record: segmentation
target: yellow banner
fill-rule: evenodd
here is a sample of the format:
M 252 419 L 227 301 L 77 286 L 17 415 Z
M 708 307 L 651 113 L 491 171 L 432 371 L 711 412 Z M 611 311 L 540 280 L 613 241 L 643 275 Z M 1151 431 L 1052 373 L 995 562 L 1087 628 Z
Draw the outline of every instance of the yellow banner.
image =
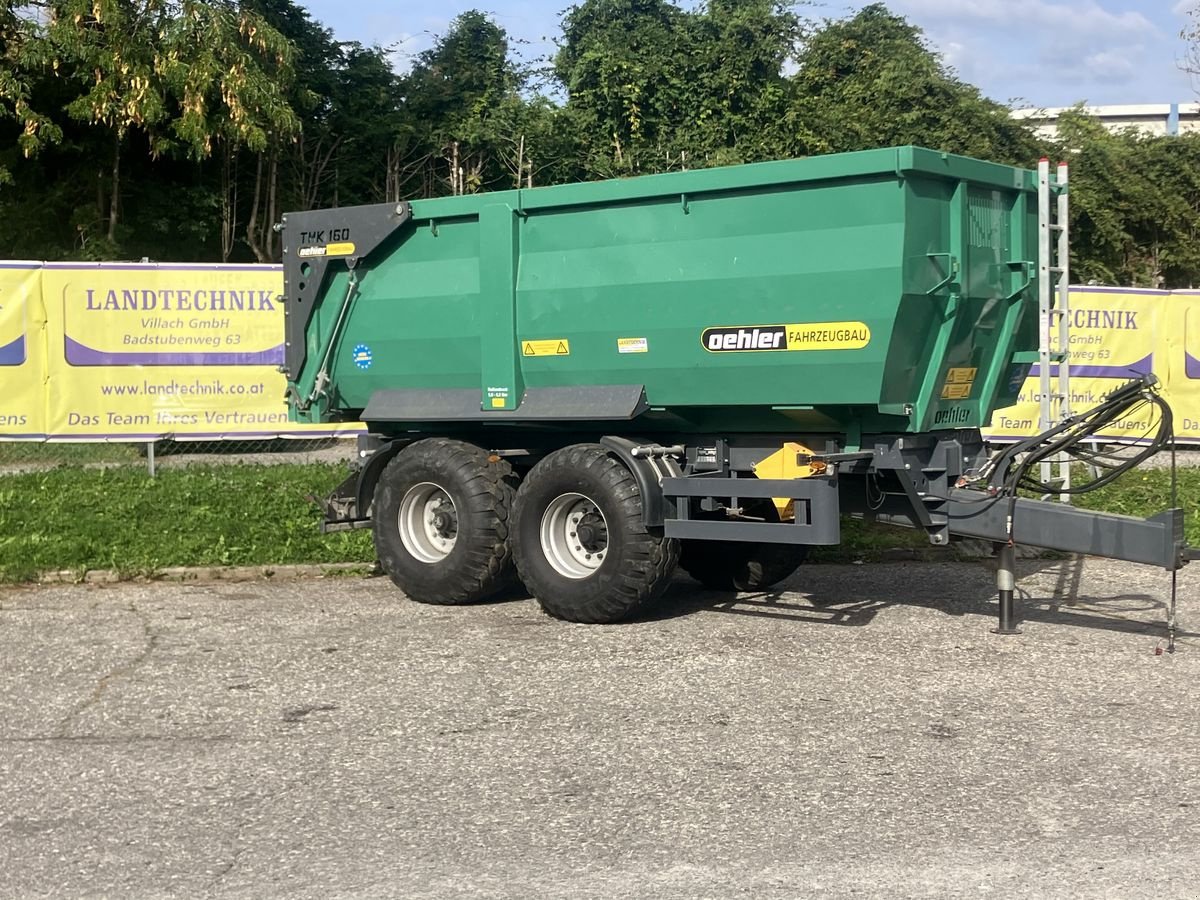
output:
M 1182 442 L 1200 443 L 1200 291 L 1182 290 L 1172 292 L 1169 308 L 1163 318 L 1163 343 L 1168 362 L 1164 372 L 1155 371 L 1166 381 L 1164 393 L 1174 412 L 1176 437 Z
M 1074 286 L 1071 291 L 1069 367 L 1072 411 L 1079 414 L 1098 404 L 1104 395 L 1136 376 L 1153 373 L 1161 380 L 1163 394 L 1173 408 L 1177 440 L 1200 441 L 1200 382 L 1192 392 L 1186 375 L 1183 339 L 1187 306 L 1200 310 L 1200 293 Z M 996 411 L 984 436 L 990 440 L 1005 440 L 1033 436 L 1039 432 L 1041 389 L 1039 367 L 1035 365 L 1024 383 L 1017 405 Z M 1146 438 L 1155 425 L 1149 409 L 1101 432 L 1097 436 L 1130 443 Z M 1200 335 L 1196 336 L 1196 358 L 1200 360 Z
M 46 369 L 44 332 L 45 318 L 40 291 L 41 263 L 0 262 L 0 438 L 41 440 L 45 437 L 45 391 Z
M 283 361 L 284 322 L 281 269 L 271 266 L 245 266 L 0 262 L 0 439 L 101 440 L 196 439 L 307 436 L 358 433 L 362 425 L 306 426 L 288 422 L 284 376 L 276 370 Z M 1082 413 L 1132 376 L 1154 372 L 1175 414 L 1175 433 L 1180 442 L 1200 443 L 1200 291 L 1160 291 L 1083 287 L 1073 289 L 1070 328 L 1072 409 Z M 996 412 L 985 435 L 990 440 L 1012 440 L 1038 432 L 1040 381 L 1036 365 L 1023 385 L 1017 405 Z M 819 326 L 771 326 L 754 329 L 709 329 L 712 349 L 790 348 L 793 340 L 786 330 Z M 1112 440 L 1137 441 L 1150 428 L 1146 415 L 1100 434 Z M 969 389 L 975 372 L 956 368 L 948 378 L 945 390 Z M 864 334 L 811 338 L 862 343 L 870 339 Z M 819 328 L 855 328 L 859 323 L 827 323 Z
M 355 433 L 361 426 L 306 426 L 289 423 L 285 397 L 286 379 L 277 370 L 284 360 L 284 314 L 281 300 L 283 272 L 275 266 L 241 266 L 48 263 L 42 270 L 42 294 L 47 313 L 48 377 L 47 431 L 52 439 L 209 439 Z

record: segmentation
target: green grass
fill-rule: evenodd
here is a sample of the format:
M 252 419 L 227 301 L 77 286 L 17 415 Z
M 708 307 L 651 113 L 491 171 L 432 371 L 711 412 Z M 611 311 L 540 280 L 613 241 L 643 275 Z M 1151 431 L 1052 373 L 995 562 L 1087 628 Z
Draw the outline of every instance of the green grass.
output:
M 26 581 L 45 571 L 112 569 L 126 575 L 149 575 L 171 566 L 319 564 L 353 562 L 369 565 L 375 560 L 369 531 L 321 535 L 316 527 L 321 515 L 306 495 L 325 496 L 345 476 L 345 464 L 201 465 L 164 469 L 152 480 L 141 463 L 87 469 L 78 463 L 28 473 L 0 475 L 0 581 Z M 900 548 L 923 558 L 945 558 L 945 551 L 931 547 L 922 531 L 880 527 L 844 520 L 841 546 L 816 550 L 812 560 L 822 562 L 875 561 Z M 1168 470 L 1136 471 L 1112 487 L 1076 498 L 1077 506 L 1145 517 L 1169 507 L 1170 479 Z M 1188 544 L 1200 545 L 1200 468 L 1179 471 L 1179 497 L 1187 512 Z
M 39 442 L 0 442 L 0 466 L 6 465 L 21 466 L 74 464 L 102 464 L 132 462 L 139 459 L 139 444 L 91 442 L 83 443 L 51 443 Z
M 814 548 L 808 559 L 815 563 L 832 563 L 871 562 L 884 560 L 891 551 L 906 551 L 916 558 L 945 559 L 947 550 L 931 545 L 925 532 L 921 530 L 890 526 L 868 525 L 858 520 L 843 518 L 841 524 L 841 542 L 838 546 Z
M 1169 469 L 1132 471 L 1114 485 L 1075 497 L 1072 504 L 1080 508 L 1100 510 L 1134 516 L 1148 517 L 1171 507 L 1171 482 Z M 1182 468 L 1177 471 L 1178 482 L 1177 489 L 1178 505 L 1185 510 L 1185 536 L 1189 546 L 1200 546 L 1200 468 Z
M 373 562 L 370 534 L 364 530 L 323 536 L 317 530 L 320 514 L 304 495 L 324 496 L 346 475 L 344 464 L 287 464 L 270 466 L 248 465 L 195 466 L 161 470 L 156 479 L 149 478 L 143 465 L 117 466 L 101 469 L 66 466 L 31 473 L 0 476 L 0 580 L 27 580 L 44 571 L 110 569 L 129 575 L 149 574 L 169 566 L 228 565 L 274 565 L 296 563 Z

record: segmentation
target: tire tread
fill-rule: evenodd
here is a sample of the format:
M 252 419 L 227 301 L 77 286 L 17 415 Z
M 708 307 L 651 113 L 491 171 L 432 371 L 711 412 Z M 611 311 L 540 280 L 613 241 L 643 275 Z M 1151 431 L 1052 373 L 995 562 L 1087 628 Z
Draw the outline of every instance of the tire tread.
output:
M 394 536 L 394 544 L 383 536 L 377 522 L 374 529 L 376 550 L 383 568 L 397 585 L 414 601 L 438 605 L 460 605 L 479 601 L 503 590 L 515 580 L 510 540 L 512 505 L 517 480 L 510 465 L 505 460 L 492 461 L 489 452 L 472 444 L 445 438 L 430 438 L 413 443 L 400 452 L 387 464 L 380 478 L 380 487 L 405 481 L 407 469 L 437 465 L 460 479 L 462 492 L 467 500 L 491 499 L 484 509 L 459 510 L 459 516 L 470 515 L 481 539 L 472 542 L 450 575 L 444 578 L 437 594 L 427 593 L 416 588 L 404 578 L 404 550 L 397 531 Z
M 535 586 L 540 581 L 531 556 L 542 557 L 540 545 L 526 548 L 520 540 L 514 542 L 516 566 L 527 586 L 533 590 L 543 610 L 553 617 L 588 624 L 612 623 L 632 617 L 642 611 L 664 591 L 678 562 L 679 542 L 650 533 L 643 522 L 641 496 L 632 473 L 599 444 L 577 444 L 557 451 L 544 458 L 526 479 L 526 484 L 517 496 L 513 518 L 518 529 L 523 515 L 540 515 L 540 510 L 529 508 L 530 489 L 564 471 L 586 471 L 601 482 L 619 508 L 621 521 L 609 524 L 610 533 L 619 526 L 624 532 L 626 553 L 622 560 L 624 569 L 609 581 L 610 590 L 591 596 L 565 599 L 555 591 L 538 591 Z

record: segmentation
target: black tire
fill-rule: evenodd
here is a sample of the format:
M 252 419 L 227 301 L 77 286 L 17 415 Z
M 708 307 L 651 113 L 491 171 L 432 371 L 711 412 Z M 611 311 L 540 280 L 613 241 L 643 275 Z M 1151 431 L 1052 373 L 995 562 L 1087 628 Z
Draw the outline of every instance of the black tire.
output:
M 808 556 L 809 547 L 802 545 L 776 544 L 711 540 L 685 540 L 681 542 L 680 567 L 692 578 L 711 590 L 728 592 L 765 590 L 791 576 Z M 753 512 L 769 521 L 779 521 L 778 514 L 773 504 L 768 503 Z
M 514 512 L 514 559 L 521 579 L 547 614 L 567 621 L 596 624 L 622 621 L 640 612 L 666 589 L 678 560 L 678 541 L 648 531 L 643 521 L 641 496 L 632 473 L 600 445 L 579 443 L 547 455 L 526 476 L 518 492 Z M 543 541 L 544 519 L 549 530 L 560 516 L 564 528 L 588 528 L 588 537 L 579 537 L 578 558 L 561 545 L 553 562 Z M 581 524 L 571 525 L 571 516 L 580 510 Z M 581 559 L 590 547 L 596 558 Z M 568 532 L 572 544 L 576 532 Z
M 457 605 L 486 599 L 509 586 L 515 578 L 509 540 L 511 511 L 517 480 L 508 463 L 473 445 L 448 439 L 429 439 L 415 442 L 398 453 L 385 468 L 376 487 L 372 509 L 374 543 L 382 569 L 409 598 L 426 604 Z M 433 500 L 446 528 L 437 538 L 420 537 L 421 546 L 414 546 L 413 528 L 406 528 L 407 546 L 400 519 L 406 496 L 417 502 L 431 484 L 444 493 Z M 431 540 L 446 541 L 453 531 L 452 547 L 433 546 Z M 454 504 L 451 510 L 440 499 L 444 495 Z M 425 518 L 413 505 L 412 514 Z M 425 560 L 416 554 L 426 552 Z

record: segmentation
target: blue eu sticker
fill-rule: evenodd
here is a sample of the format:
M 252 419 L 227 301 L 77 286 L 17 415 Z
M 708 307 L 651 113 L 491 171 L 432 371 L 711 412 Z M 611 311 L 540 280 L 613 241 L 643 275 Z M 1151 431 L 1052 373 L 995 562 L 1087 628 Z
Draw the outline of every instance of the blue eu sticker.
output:
M 371 366 L 372 360 L 372 354 L 370 348 L 364 344 L 359 344 L 354 347 L 352 357 L 355 364 L 359 369 L 366 370 Z

